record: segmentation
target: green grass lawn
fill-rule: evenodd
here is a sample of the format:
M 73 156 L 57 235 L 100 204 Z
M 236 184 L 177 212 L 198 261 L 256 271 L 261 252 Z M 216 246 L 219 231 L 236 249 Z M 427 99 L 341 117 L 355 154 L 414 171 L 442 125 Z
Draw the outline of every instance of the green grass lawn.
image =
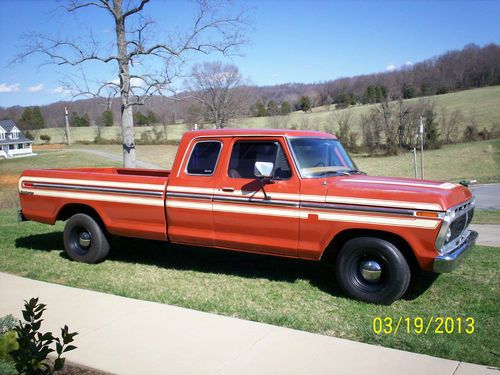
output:
M 33 222 L 17 223 L 14 209 L 0 210 L 0 270 L 30 278 L 134 298 L 152 301 L 334 336 L 452 359 L 489 365 L 500 366 L 499 350 L 500 338 L 498 326 L 500 286 L 498 248 L 477 247 L 463 265 L 452 273 L 435 278 L 428 274 L 420 275 L 404 298 L 390 306 L 376 306 L 352 300 L 343 296 L 335 282 L 332 267 L 327 264 L 173 245 L 157 242 L 118 238 L 113 240 L 109 259 L 97 266 L 70 261 L 63 251 L 62 233 L 63 225 L 49 226 Z M 377 317 L 408 318 L 453 317 L 474 317 L 476 331 L 472 334 L 408 334 L 400 331 L 395 335 L 376 335 L 373 331 L 373 319 Z
M 475 209 L 475 210 L 472 222 L 476 224 L 499 224 L 500 226 L 500 210 L 483 210 Z

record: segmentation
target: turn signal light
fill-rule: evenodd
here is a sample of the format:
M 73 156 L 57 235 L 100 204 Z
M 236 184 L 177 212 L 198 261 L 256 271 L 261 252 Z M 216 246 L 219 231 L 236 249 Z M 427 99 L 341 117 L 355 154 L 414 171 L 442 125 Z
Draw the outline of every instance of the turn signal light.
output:
M 435 218 L 439 217 L 438 213 L 434 212 L 422 211 L 416 211 L 415 214 L 415 216 L 420 217 L 424 217 Z

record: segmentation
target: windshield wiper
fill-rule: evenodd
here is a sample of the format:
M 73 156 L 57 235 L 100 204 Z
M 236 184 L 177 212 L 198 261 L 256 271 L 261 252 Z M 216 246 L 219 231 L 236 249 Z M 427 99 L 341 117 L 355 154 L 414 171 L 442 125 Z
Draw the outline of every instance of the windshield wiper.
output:
M 346 170 L 342 170 L 342 172 L 346 172 L 348 174 L 361 174 L 365 175 L 368 173 L 359 170 L 357 169 L 350 169 Z

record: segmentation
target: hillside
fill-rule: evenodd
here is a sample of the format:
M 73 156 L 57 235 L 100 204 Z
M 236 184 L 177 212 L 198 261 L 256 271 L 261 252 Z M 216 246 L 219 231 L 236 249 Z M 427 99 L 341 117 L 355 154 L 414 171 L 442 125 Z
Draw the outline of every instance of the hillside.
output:
M 415 103 L 422 100 L 434 103 L 438 117 L 438 121 L 444 107 L 448 113 L 459 108 L 462 113 L 464 120 L 459 131 L 460 135 L 465 126 L 474 123 L 478 129 L 485 128 L 489 130 L 500 127 L 500 86 L 493 86 L 447 94 L 431 96 L 422 98 L 406 99 L 404 103 Z M 269 127 L 292 128 L 305 128 L 330 132 L 334 133 L 338 128 L 334 118 L 344 112 L 352 112 L 351 131 L 360 133 L 360 119 L 362 115 L 368 113 L 376 105 L 358 105 L 340 110 L 335 110 L 333 105 L 314 108 L 312 112 L 306 114 L 300 111 L 284 116 L 242 118 L 232 121 L 230 126 L 241 128 L 265 128 Z M 96 129 L 92 127 L 72 128 L 72 137 L 75 142 L 93 142 L 96 136 Z M 34 143 L 42 143 L 39 139 L 39 134 L 48 134 L 51 138 L 51 143 L 64 143 L 64 133 L 62 128 L 53 128 L 32 132 L 37 136 Z M 167 126 L 168 132 L 168 140 L 177 141 L 188 128 L 183 124 L 171 124 Z M 117 127 L 103 128 L 101 136 L 106 139 L 112 140 L 119 139 L 122 131 Z M 136 127 L 136 138 L 141 140 L 141 135 L 146 132 L 154 140 L 153 126 L 144 127 Z M 163 126 L 157 125 L 155 131 L 163 131 Z

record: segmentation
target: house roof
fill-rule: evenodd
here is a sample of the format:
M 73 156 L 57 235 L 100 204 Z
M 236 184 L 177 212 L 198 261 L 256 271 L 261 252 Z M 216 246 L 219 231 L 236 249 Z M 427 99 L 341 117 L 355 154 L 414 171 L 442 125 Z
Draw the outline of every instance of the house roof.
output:
M 11 139 L 7 136 L 12 130 L 14 127 L 18 128 L 14 121 L 10 120 L 6 119 L 8 120 L 0 120 L 0 126 L 6 131 L 6 135 L 5 140 L 0 140 L 0 144 L 9 144 L 28 143 L 32 143 L 32 140 L 28 139 L 20 130 L 19 138 L 17 139 Z

